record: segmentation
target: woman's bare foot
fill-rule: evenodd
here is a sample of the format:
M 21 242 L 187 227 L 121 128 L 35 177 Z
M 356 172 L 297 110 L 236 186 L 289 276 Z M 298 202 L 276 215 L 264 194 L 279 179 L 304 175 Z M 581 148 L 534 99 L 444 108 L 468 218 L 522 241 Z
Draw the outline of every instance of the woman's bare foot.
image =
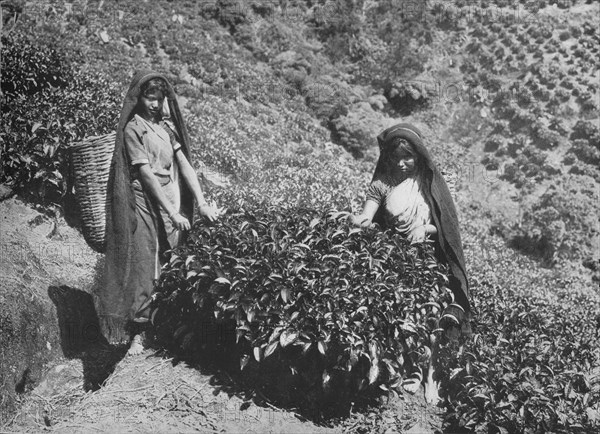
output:
M 430 366 L 427 381 L 425 384 L 425 399 L 428 404 L 436 405 L 440 402 L 439 391 L 439 382 L 435 382 L 433 379 L 433 366 Z
M 439 342 L 438 339 L 434 333 L 430 334 L 430 338 L 432 353 L 429 360 L 427 380 L 425 384 L 425 398 L 427 403 L 437 406 L 440 401 L 439 390 L 440 383 L 434 381 L 433 377 L 435 372 L 437 362 L 439 346 Z
M 127 353 L 128 356 L 133 356 L 141 354 L 144 350 L 143 342 L 143 338 L 141 334 L 136 334 L 133 338 L 129 349 Z

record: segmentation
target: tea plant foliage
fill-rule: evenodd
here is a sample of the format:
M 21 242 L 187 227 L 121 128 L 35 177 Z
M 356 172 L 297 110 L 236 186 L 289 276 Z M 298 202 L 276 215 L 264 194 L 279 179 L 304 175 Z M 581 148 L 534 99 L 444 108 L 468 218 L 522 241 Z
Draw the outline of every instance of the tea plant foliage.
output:
M 411 246 L 398 233 L 352 228 L 346 222 L 348 214 L 344 212 L 323 213 L 300 209 L 282 211 L 272 208 L 258 212 L 230 214 L 214 226 L 197 225 L 191 233 L 189 243 L 176 251 L 159 280 L 155 297 L 154 324 L 163 333 L 172 336 L 183 350 L 192 353 L 203 347 L 203 328 L 230 321 L 235 324 L 235 340 L 241 353 L 240 368 L 275 358 L 297 376 L 298 386 L 326 393 L 331 385 L 341 378 L 351 378 L 344 393 L 356 394 L 398 388 L 402 377 L 409 371 L 427 362 L 431 354 L 430 337 L 436 328 L 440 312 L 450 300 L 445 267 L 437 263 L 430 245 Z

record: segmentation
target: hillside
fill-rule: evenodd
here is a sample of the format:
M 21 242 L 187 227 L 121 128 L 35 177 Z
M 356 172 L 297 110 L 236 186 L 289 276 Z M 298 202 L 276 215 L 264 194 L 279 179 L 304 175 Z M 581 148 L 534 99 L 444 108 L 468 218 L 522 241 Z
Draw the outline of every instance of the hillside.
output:
M 457 204 L 476 310 L 475 339 L 463 354 L 449 361 L 443 415 L 425 405 L 421 395 L 400 394 L 380 411 L 363 409 L 325 423 L 330 429 L 363 432 L 469 429 L 511 432 L 529 429 L 584 432 L 600 422 L 598 327 L 600 305 L 599 280 L 599 129 L 599 4 L 579 1 L 423 3 L 419 8 L 409 1 L 218 1 L 198 2 L 60 1 L 36 2 L 2 1 L 2 182 L 19 196 L 3 201 L 2 248 L 11 260 L 2 259 L 2 315 L 2 410 L 18 418 L 0 421 L 10 429 L 38 430 L 44 423 L 60 431 L 85 430 L 105 413 L 85 413 L 98 408 L 118 415 L 114 422 L 125 431 L 145 422 L 158 431 L 199 430 L 314 431 L 324 422 L 277 407 L 250 405 L 248 391 L 224 380 L 221 372 L 171 362 L 148 351 L 136 360 L 110 360 L 102 367 L 93 362 L 101 349 L 65 349 L 59 305 L 53 297 L 64 284 L 85 294 L 92 292 L 97 256 L 85 247 L 62 200 L 66 187 L 66 145 L 91 135 L 112 132 L 132 71 L 146 66 L 165 72 L 176 88 L 194 144 L 194 157 L 225 177 L 228 188 L 207 184 L 209 197 L 232 210 L 250 211 L 268 208 L 358 211 L 377 158 L 376 134 L 400 119 L 420 126 L 433 156 L 444 171 L 458 178 Z M 61 252 L 71 244 L 84 254 L 87 263 L 57 254 L 51 262 L 37 254 L 15 259 L 13 250 L 34 250 L 38 239 Z M 213 408 L 230 408 L 249 409 L 223 421 Z M 59 229 L 38 234 L 41 223 Z M 24 326 L 39 316 L 44 327 Z M 208 384 L 216 378 L 227 385 Z

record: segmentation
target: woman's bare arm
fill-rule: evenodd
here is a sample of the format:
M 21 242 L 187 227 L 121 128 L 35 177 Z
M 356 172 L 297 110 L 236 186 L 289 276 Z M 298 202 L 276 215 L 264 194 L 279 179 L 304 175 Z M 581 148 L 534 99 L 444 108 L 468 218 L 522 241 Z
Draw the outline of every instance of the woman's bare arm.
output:
M 200 213 L 207 218 L 211 222 L 217 220 L 218 211 L 207 203 L 205 199 L 197 176 L 193 168 L 186 157 L 183 151 L 177 151 L 175 154 L 177 163 L 179 167 L 182 177 L 192 192 L 198 204 Z
M 356 216 L 354 214 L 351 218 L 352 223 L 356 225 L 356 226 L 367 227 L 371 225 L 374 217 L 379 207 L 378 203 L 370 199 L 368 199 L 365 203 L 362 213 Z
M 435 226 L 431 224 L 427 224 L 429 225 L 424 225 L 425 227 L 425 232 L 428 234 L 437 234 L 437 230 L 436 226 Z
M 190 229 L 190 222 L 184 217 L 180 215 L 175 207 L 168 199 L 162 189 L 158 180 L 152 171 L 149 164 L 145 163 L 138 166 L 140 181 L 144 190 L 150 194 L 168 214 L 176 228 L 182 230 L 186 230 Z
M 428 235 L 437 234 L 437 229 L 434 225 L 428 224 L 426 225 L 418 226 L 411 231 L 408 235 L 408 239 L 412 244 L 416 243 L 420 243 L 425 241 Z

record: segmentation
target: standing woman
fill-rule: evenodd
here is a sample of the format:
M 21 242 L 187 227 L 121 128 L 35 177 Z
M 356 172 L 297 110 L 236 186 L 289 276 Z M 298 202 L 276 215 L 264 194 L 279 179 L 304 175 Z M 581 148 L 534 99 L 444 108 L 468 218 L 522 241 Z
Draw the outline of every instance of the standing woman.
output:
M 129 355 L 138 354 L 143 350 L 142 334 L 149 321 L 149 307 L 155 279 L 159 278 L 160 266 L 166 259 L 164 253 L 178 245 L 183 239 L 192 222 L 195 200 L 201 215 L 211 222 L 217 218 L 217 210 L 206 203 L 196 174 L 190 163 L 190 140 L 172 87 L 163 75 L 152 71 L 140 71 L 134 75 L 122 108 L 117 133 L 108 186 L 108 204 L 104 285 L 100 288 L 98 296 L 98 313 L 104 335 L 110 343 L 130 342 Z
M 380 148 L 380 156 L 362 213 L 357 216 L 352 216 L 352 222 L 359 226 L 369 226 L 375 221 L 385 227 L 393 226 L 413 243 L 419 243 L 430 237 L 434 238 L 437 259 L 449 265 L 449 285 L 454 295 L 455 302 L 446 307 L 440 320 L 440 326 L 446 330 L 453 329 L 462 329 L 463 334 L 470 335 L 470 305 L 467 279 L 457 216 L 450 191 L 444 179 L 423 144 L 421 132 L 412 125 L 403 123 L 386 129 L 377 137 Z M 436 404 L 439 400 L 438 385 L 434 380 L 435 360 L 437 356 L 437 339 L 432 335 L 433 348 L 429 363 L 425 385 L 425 397 L 427 402 Z M 403 387 L 410 393 L 415 393 L 424 377 L 422 372 L 418 367 L 403 383 Z
M 377 138 L 380 149 L 380 156 L 362 213 L 357 216 L 352 216 L 352 222 L 359 226 L 369 226 L 375 221 L 385 227 L 394 226 L 413 243 L 423 242 L 426 238 L 431 237 L 435 240 L 436 254 L 439 260 L 447 264 L 450 270 L 449 285 L 454 295 L 454 303 L 448 306 L 443 313 L 440 326 L 446 329 L 451 326 L 461 327 L 464 334 L 469 335 L 471 331 L 469 319 L 470 313 L 469 290 L 457 215 L 450 191 L 442 175 L 424 145 L 420 131 L 410 124 L 402 123 L 386 129 Z

